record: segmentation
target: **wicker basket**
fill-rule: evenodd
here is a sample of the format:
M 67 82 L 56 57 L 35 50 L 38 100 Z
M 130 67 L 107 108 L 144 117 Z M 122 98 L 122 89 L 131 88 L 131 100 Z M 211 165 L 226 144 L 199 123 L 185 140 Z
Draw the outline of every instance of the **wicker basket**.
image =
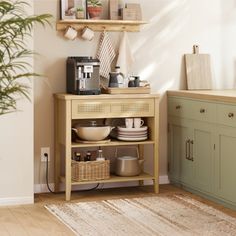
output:
M 77 162 L 72 160 L 72 180 L 75 181 L 87 181 L 98 180 L 109 179 L 110 177 L 110 160 L 100 161 L 99 161 Z

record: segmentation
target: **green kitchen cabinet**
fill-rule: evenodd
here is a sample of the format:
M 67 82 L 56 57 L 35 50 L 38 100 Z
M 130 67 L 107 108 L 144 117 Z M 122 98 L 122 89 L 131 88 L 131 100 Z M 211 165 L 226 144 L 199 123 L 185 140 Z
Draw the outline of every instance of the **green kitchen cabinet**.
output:
M 214 137 L 213 133 L 214 127 L 210 124 L 195 122 L 194 121 L 193 130 L 193 136 L 192 149 L 193 155 L 191 158 L 193 162 L 194 167 L 193 172 L 193 179 L 194 177 L 193 185 L 196 189 L 208 193 L 206 192 L 210 193 L 214 190 L 212 189 L 213 183 L 214 160 L 214 147 L 215 149 L 214 141 Z
M 192 178 L 192 162 L 186 159 L 190 153 L 190 148 L 189 143 L 190 145 L 190 139 L 191 131 L 189 127 L 177 122 L 169 125 L 169 140 L 170 144 L 169 163 L 169 171 L 170 179 L 174 182 L 178 183 L 182 181 L 188 184 L 191 184 Z
M 177 183 L 192 192 L 200 194 L 234 209 L 236 209 L 236 103 L 228 103 L 212 100 L 205 100 L 183 97 L 177 97 L 168 96 L 168 152 L 169 178 L 172 183 Z
M 212 129 L 213 129 L 211 125 L 207 125 L 202 122 L 198 122 L 190 120 L 170 117 L 169 122 L 169 143 L 170 147 L 169 158 L 169 176 L 171 181 L 176 183 L 180 183 L 185 186 L 206 192 L 212 192 L 213 170 L 213 160 L 212 151 L 214 147 L 213 140 Z
M 216 151 L 215 178 L 215 186 L 216 194 L 226 201 L 228 201 L 232 204 L 236 205 L 236 128 L 230 127 L 222 126 L 216 129 L 216 147 L 217 147 Z

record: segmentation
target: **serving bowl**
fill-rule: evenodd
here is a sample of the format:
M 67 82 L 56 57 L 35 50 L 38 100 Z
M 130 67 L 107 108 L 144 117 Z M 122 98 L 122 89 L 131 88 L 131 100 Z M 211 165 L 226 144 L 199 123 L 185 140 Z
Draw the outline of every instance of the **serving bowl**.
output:
M 73 127 L 72 130 L 74 130 L 78 137 L 80 139 L 88 141 L 100 141 L 105 139 L 106 138 L 107 138 L 111 131 L 114 127 L 113 127 L 106 125 L 95 125 L 91 126 L 87 125 L 76 125 L 74 129 Z

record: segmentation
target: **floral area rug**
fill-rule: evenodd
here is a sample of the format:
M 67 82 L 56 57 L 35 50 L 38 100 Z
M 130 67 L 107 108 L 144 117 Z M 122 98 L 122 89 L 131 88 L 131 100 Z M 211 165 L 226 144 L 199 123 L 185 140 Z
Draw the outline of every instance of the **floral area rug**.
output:
M 221 236 L 236 235 L 236 218 L 231 217 L 188 196 L 182 194 L 146 197 L 140 198 L 124 199 L 74 203 L 52 204 L 44 206 L 60 220 L 74 231 L 76 235 L 89 236 L 160 236 L 192 236 L 197 235 L 206 236 Z

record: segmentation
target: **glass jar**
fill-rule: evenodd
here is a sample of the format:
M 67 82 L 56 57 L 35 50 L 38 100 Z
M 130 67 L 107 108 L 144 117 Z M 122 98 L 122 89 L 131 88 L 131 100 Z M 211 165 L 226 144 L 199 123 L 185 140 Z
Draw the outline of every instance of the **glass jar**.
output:
M 103 153 L 102 149 L 99 148 L 98 153 L 98 155 L 96 159 L 98 161 L 104 161 L 105 159 L 103 155 Z

